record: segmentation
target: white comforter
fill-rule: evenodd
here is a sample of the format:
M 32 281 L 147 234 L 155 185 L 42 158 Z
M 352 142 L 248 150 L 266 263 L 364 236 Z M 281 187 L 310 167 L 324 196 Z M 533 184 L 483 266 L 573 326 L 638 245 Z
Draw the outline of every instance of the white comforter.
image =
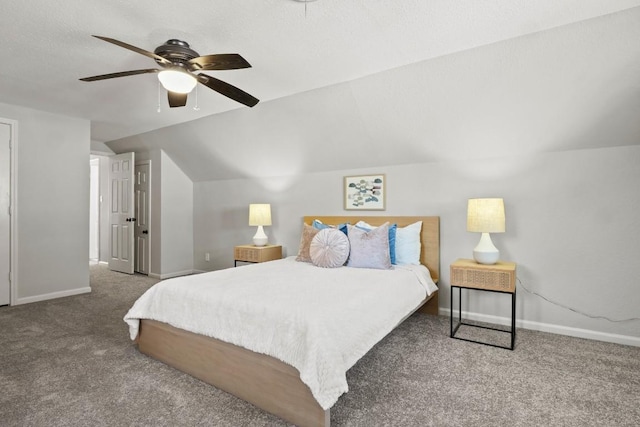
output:
M 167 323 L 175 327 L 222 340 L 254 351 L 272 356 L 293 366 L 299 370 L 302 381 L 307 384 L 319 404 L 325 409 L 330 408 L 342 394 L 348 391 L 345 372 L 437 288 L 425 266 L 396 266 L 391 270 L 380 270 L 343 267 L 331 269 L 320 268 L 308 263 L 296 262 L 293 257 L 281 260 L 171 279 L 156 284 L 137 300 L 124 319 L 129 325 L 131 339 L 136 339 L 139 328 L 139 319 L 151 319 Z

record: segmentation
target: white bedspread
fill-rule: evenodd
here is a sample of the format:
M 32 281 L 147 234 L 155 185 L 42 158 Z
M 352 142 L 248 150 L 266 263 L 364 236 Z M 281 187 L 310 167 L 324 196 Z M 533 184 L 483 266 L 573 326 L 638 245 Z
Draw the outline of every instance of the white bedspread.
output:
M 167 323 L 175 327 L 222 340 L 254 351 L 272 356 L 293 366 L 299 370 L 302 381 L 307 384 L 319 404 L 325 409 L 330 408 L 342 394 L 348 391 L 345 372 L 437 288 L 425 266 L 396 266 L 391 270 L 379 270 L 342 267 L 333 269 L 316 267 L 308 263 L 297 262 L 292 257 L 281 260 L 171 279 L 156 284 L 137 300 L 124 319 L 129 325 L 131 339 L 136 339 L 139 328 L 139 319 L 151 319 Z

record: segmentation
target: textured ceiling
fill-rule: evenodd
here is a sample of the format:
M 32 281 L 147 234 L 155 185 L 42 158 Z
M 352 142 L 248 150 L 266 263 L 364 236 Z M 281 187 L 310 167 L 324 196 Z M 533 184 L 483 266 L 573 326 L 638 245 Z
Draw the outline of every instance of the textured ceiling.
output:
M 252 64 L 252 69 L 210 72 L 214 76 L 239 87 L 265 102 L 298 93 L 347 81 L 448 54 L 608 14 L 640 5 L 640 0 L 486 0 L 457 0 L 353 1 L 323 0 L 307 3 L 290 0 L 193 0 L 186 2 L 159 0 L 124 1 L 84 0 L 32 0 L 4 2 L 0 14 L 0 37 L 3 41 L 3 58 L 0 62 L 0 102 L 89 119 L 92 124 L 92 140 L 109 141 L 238 108 L 247 108 L 201 86 L 198 92 L 198 111 L 193 109 L 195 97 L 191 96 L 186 107 L 169 110 L 165 93 L 161 94 L 161 111 L 157 112 L 159 93 L 156 76 L 149 74 L 89 83 L 77 81 L 80 77 L 156 66 L 151 59 L 91 37 L 92 34 L 108 36 L 151 51 L 171 37 L 186 40 L 199 54 L 222 53 L 239 53 Z

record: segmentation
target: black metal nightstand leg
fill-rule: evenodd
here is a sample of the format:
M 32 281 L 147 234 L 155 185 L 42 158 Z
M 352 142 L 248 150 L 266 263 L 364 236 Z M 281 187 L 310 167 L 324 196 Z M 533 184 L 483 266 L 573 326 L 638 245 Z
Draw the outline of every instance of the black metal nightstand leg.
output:
M 516 294 L 515 290 L 512 294 L 512 305 L 511 338 L 511 348 L 509 349 L 514 350 L 516 331 Z
M 450 333 L 450 337 L 454 337 L 453 324 L 453 286 L 450 286 Z

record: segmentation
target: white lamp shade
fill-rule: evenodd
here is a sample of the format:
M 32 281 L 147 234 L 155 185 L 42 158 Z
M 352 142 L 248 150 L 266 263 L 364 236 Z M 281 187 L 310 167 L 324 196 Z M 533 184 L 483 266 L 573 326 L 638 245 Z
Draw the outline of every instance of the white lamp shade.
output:
M 183 71 L 172 69 L 174 70 L 164 70 L 158 73 L 158 78 L 164 88 L 171 92 L 186 94 L 191 92 L 197 84 L 197 80 L 191 75 Z
M 479 199 L 468 199 L 467 231 L 471 232 L 492 233 L 498 233 L 505 232 L 505 222 L 504 203 L 502 198 L 483 198 Z
M 272 226 L 270 204 L 250 204 L 249 215 L 249 226 Z
M 258 226 L 256 233 L 253 238 L 254 245 L 259 246 L 265 246 L 268 242 L 268 238 L 264 231 L 263 226 L 268 226 L 272 225 L 270 204 L 250 204 L 249 215 L 249 226 Z
M 468 199 L 467 227 L 467 231 L 482 233 L 480 241 L 473 251 L 473 255 L 476 262 L 483 264 L 495 264 L 499 259 L 500 252 L 495 246 L 492 241 L 489 233 L 498 233 L 505 232 L 505 222 L 504 203 L 502 198 L 483 198 L 481 199 Z

